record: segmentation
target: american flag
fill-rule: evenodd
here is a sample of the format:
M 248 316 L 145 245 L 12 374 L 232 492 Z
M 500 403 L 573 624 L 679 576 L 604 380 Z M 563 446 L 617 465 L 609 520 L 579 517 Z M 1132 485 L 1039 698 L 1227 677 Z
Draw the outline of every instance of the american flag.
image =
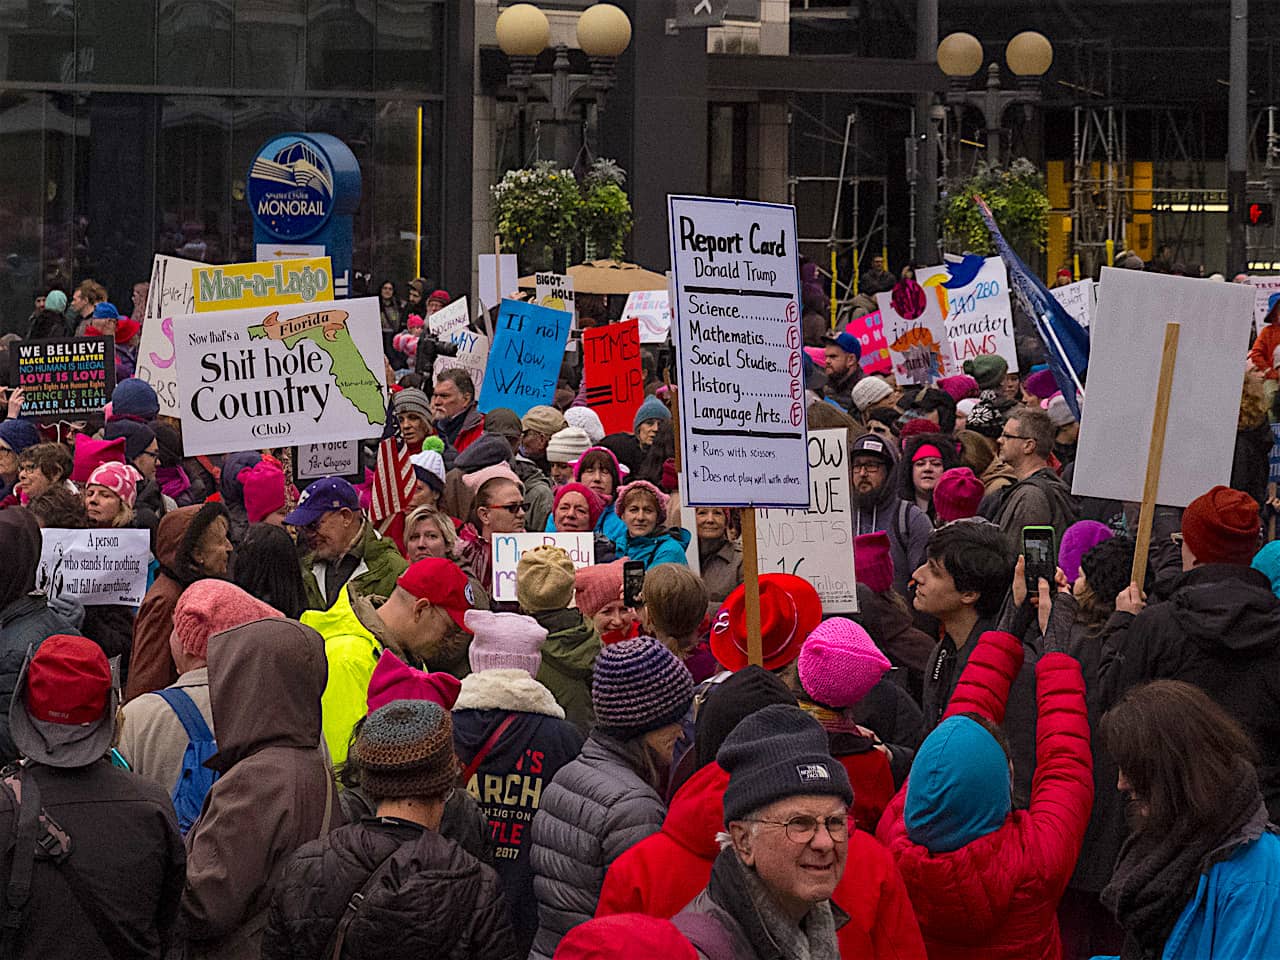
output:
M 412 495 L 416 482 L 415 474 L 392 405 L 388 404 L 387 425 L 378 448 L 371 492 L 370 517 L 380 532 L 385 532 L 393 518 L 402 511 Z

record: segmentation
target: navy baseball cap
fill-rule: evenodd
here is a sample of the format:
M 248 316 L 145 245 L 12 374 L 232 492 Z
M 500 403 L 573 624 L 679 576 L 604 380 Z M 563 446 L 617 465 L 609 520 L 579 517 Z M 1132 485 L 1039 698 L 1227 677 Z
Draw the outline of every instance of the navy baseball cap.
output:
M 842 332 L 838 334 L 828 334 L 824 340 L 837 346 L 845 352 L 854 356 L 859 359 L 861 358 L 862 346 L 859 338 L 854 335 L 847 332 Z
M 312 482 L 303 492 L 295 509 L 284 518 L 284 522 L 293 526 L 307 526 L 321 518 L 325 513 L 344 508 L 360 512 L 359 496 L 353 486 L 345 480 L 335 477 L 328 477 Z

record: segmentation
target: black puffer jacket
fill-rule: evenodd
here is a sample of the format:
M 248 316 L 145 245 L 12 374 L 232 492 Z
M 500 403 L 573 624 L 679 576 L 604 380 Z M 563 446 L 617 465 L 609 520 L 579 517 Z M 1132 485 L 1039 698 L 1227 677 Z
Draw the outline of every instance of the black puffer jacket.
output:
M 1115 612 L 1104 633 L 1099 671 L 1100 709 L 1109 709 L 1130 687 L 1155 679 L 1177 679 L 1199 686 L 1245 729 L 1262 755 L 1257 767 L 1260 785 L 1272 818 L 1280 817 L 1280 601 L 1272 592 L 1268 578 L 1255 569 L 1232 564 L 1209 564 L 1189 570 L 1173 582 L 1169 601 L 1150 605 L 1137 616 Z
M 436 832 L 397 818 L 368 819 L 339 829 L 300 848 L 286 868 L 272 900 L 269 922 L 263 942 L 262 960 L 327 960 L 337 925 L 353 895 L 363 890 L 364 898 L 345 935 L 343 960 L 388 960 L 411 957 L 438 960 L 516 960 L 517 955 L 506 908 L 494 871 Z M 380 874 L 369 889 L 364 889 L 376 870 Z

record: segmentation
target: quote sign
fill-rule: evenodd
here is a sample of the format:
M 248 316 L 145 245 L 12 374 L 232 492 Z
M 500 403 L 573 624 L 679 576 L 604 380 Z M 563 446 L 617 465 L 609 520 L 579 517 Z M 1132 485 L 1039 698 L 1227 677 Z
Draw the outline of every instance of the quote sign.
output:
M 489 355 L 478 407 L 482 413 L 501 407 L 510 409 L 522 418 L 532 406 L 552 404 L 572 318 L 568 313 L 525 302 L 504 300 L 501 306 Z
M 670 294 L 667 289 L 646 291 L 634 291 L 629 294 L 624 306 L 622 316 L 624 320 L 635 319 L 639 321 L 641 343 L 664 343 L 670 334 L 671 325 Z
M 201 266 L 193 271 L 195 299 L 194 312 L 198 313 L 241 308 L 309 303 L 334 299 L 332 268 L 330 257 L 267 261 L 216 266 Z
M 1051 289 L 1050 292 L 1068 314 L 1087 330 L 1090 326 L 1096 309 L 1096 291 L 1094 281 L 1087 279 Z
M 379 304 L 377 297 L 287 307 L 224 311 L 179 318 L 175 343 L 185 453 L 189 455 L 223 453 L 279 445 L 292 446 L 380 436 L 387 417 Z
M 527 551 L 543 545 L 557 546 L 565 550 L 578 570 L 594 564 L 594 534 L 590 532 L 580 533 L 555 532 L 494 534 L 491 542 L 493 582 L 493 601 L 517 601 L 517 570 L 520 557 Z
M 110 400 L 115 383 L 115 366 L 114 337 L 94 337 L 21 341 L 10 346 L 9 383 L 23 390 L 22 414 L 39 420 L 86 414 L 99 414 Z
M 1018 371 L 1007 270 L 1000 256 L 985 258 L 971 278 L 969 273 L 980 258 L 975 256 L 919 271 L 917 278 L 923 287 L 937 286 L 944 314 L 948 354 L 948 368 L 953 372 L 961 370 L 965 361 L 981 355 L 995 354 L 1005 359 L 1012 374 Z
M 295 479 L 300 482 L 329 477 L 342 477 L 353 483 L 364 481 L 361 459 L 361 441 L 357 440 L 305 444 L 297 447 L 293 459 Z
M 146 592 L 150 559 L 150 533 L 146 530 L 111 528 L 79 529 L 45 528 L 42 532 L 42 548 L 35 588 L 50 598 L 69 597 L 84 605 L 140 605 Z
M 204 263 L 163 255 L 156 255 L 153 260 L 153 267 L 135 367 L 135 376 L 151 385 L 157 394 L 160 415 L 180 417 L 174 350 L 173 319 L 196 313 L 194 271 L 206 267 Z
M 800 298 L 794 206 L 697 197 L 669 196 L 669 229 L 675 289 L 674 326 L 680 385 L 682 464 L 689 478 L 690 506 L 807 507 L 809 501 Z
M 757 546 L 760 572 L 785 573 L 804 578 L 813 584 L 822 601 L 824 614 L 854 612 L 858 611 L 854 562 L 848 443 L 845 428 L 810 431 L 808 438 L 808 461 L 811 491 L 808 510 L 758 510 L 756 517 Z
M 893 376 L 899 385 L 916 384 L 928 385 L 950 375 L 946 324 L 937 287 L 923 287 L 913 281 L 900 281 L 891 292 L 876 294 L 882 320 L 883 334 L 888 344 Z
M 887 341 L 884 335 L 882 318 L 879 310 L 848 320 L 844 331 L 858 338 L 862 346 L 860 365 L 863 372 L 869 375 L 891 372 L 892 366 Z
M 619 323 L 586 329 L 582 335 L 586 403 L 599 417 L 607 434 L 632 431 L 635 412 L 644 399 L 644 386 L 640 360 L 640 336 L 638 320 L 633 319 Z

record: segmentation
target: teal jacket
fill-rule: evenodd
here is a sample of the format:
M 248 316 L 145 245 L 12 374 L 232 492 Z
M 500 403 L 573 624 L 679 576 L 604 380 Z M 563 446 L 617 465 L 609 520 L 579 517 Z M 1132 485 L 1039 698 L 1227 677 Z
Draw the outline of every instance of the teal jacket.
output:
M 676 563 L 687 564 L 686 549 L 691 540 L 690 532 L 682 528 L 672 528 L 642 537 L 633 537 L 627 534 L 624 527 L 623 537 L 616 540 L 619 554 L 629 559 L 643 562 L 646 570 L 663 563 Z

